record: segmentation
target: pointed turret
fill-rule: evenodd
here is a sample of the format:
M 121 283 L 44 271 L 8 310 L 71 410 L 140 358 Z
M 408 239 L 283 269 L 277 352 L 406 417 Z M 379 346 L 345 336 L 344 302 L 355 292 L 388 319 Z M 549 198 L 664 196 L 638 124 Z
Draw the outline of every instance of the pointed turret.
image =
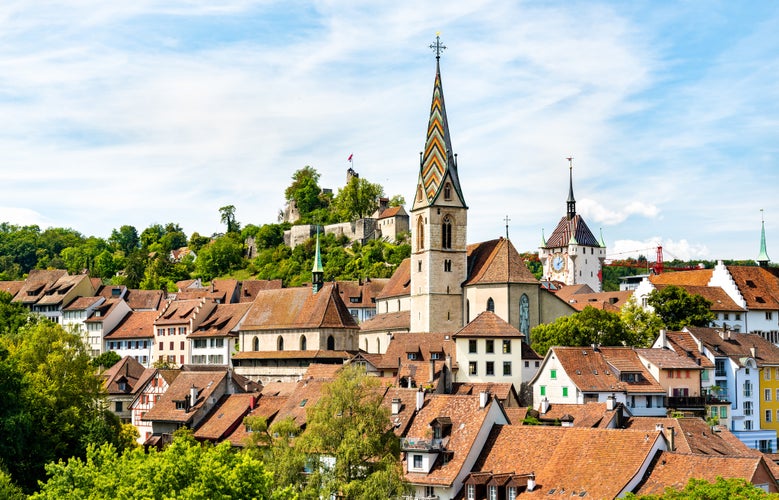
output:
M 760 251 L 757 260 L 759 267 L 766 267 L 770 259 L 767 254 L 765 234 L 765 227 L 764 220 L 762 215 L 763 210 L 761 208 L 761 234 Z
M 321 289 L 323 285 L 323 267 L 321 259 L 320 247 L 319 238 L 319 229 L 317 225 L 316 246 L 315 253 L 314 262 L 312 270 L 312 287 L 313 293 L 317 293 Z
M 456 156 L 453 152 L 449 130 L 440 70 L 440 53 L 445 47 L 440 44 L 440 37 L 436 36 L 436 44 L 430 46 L 436 50 L 436 73 L 425 147 L 420 159 L 420 171 L 417 191 L 413 207 L 428 206 L 433 205 L 443 190 L 445 199 L 459 198 L 460 202 L 465 206 L 457 170 Z
M 573 191 L 572 176 L 572 156 L 568 158 L 569 164 L 569 192 L 567 202 L 567 219 L 570 220 L 574 218 L 576 214 L 576 210 L 575 206 L 576 204 Z

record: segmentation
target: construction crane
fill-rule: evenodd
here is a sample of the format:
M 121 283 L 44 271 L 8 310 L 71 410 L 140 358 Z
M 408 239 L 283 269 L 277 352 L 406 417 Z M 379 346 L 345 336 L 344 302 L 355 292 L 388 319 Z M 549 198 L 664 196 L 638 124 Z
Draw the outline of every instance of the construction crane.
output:
M 627 260 L 623 259 L 615 260 L 612 259 L 609 263 L 604 263 L 605 266 L 620 267 L 646 268 L 648 274 L 650 271 L 654 274 L 661 274 L 666 270 L 691 270 L 700 268 L 700 266 L 688 266 L 668 267 L 664 265 L 663 250 L 662 244 L 655 247 L 624 252 L 620 254 L 642 252 L 652 250 L 656 250 L 656 259 L 654 263 L 650 263 L 648 260 L 644 262 L 635 260 Z

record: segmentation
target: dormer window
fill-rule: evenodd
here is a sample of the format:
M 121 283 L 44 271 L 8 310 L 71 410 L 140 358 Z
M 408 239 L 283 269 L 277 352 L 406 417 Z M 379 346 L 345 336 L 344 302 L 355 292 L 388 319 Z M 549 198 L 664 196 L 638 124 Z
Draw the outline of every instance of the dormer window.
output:
M 641 381 L 641 373 L 636 373 L 624 372 L 620 374 L 620 381 L 631 383 L 636 383 Z
M 410 360 L 416 360 L 417 358 L 417 353 L 413 352 L 409 352 L 408 354 L 407 352 L 407 359 Z
M 177 410 L 186 410 L 186 401 L 182 400 L 176 400 L 178 401 L 173 401 L 175 402 L 175 406 Z

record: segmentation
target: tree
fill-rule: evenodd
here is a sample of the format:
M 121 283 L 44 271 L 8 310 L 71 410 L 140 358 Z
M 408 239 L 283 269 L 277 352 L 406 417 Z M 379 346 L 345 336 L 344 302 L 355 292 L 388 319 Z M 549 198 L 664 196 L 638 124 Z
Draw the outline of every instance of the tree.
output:
M 406 204 L 405 199 L 402 195 L 397 194 L 393 196 L 389 199 L 388 206 L 390 207 L 403 206 Z
M 202 445 L 195 440 L 190 433 L 177 432 L 172 443 L 162 451 L 152 449 L 147 453 L 139 448 L 119 453 L 112 445 L 92 446 L 88 449 L 86 459 L 73 458 L 66 462 L 52 463 L 46 467 L 50 479 L 41 485 L 41 491 L 30 498 L 40 500 L 96 499 L 117 498 L 220 499 L 238 498 L 269 499 L 281 500 L 295 498 L 290 488 L 272 489 L 272 477 L 261 460 L 251 453 L 234 451 L 228 441 L 216 446 Z
M 308 488 L 326 496 L 336 495 L 346 499 L 369 498 L 382 499 L 399 497 L 406 490 L 399 458 L 399 443 L 390 426 L 388 409 L 381 405 L 383 393 L 378 379 L 366 375 L 364 368 L 354 365 L 346 365 L 339 373 L 338 377 L 324 388 L 322 398 L 307 413 L 307 427 L 294 446 L 312 457 L 313 471 L 309 476 Z M 325 456 L 334 459 L 333 465 L 328 465 Z
M 677 331 L 686 326 L 709 326 L 715 317 L 711 310 L 712 303 L 700 295 L 694 295 L 689 293 L 681 287 L 670 285 L 658 290 L 654 290 L 649 294 L 647 302 L 660 318 L 667 329 Z
M 632 296 L 623 306 L 620 312 L 621 319 L 629 335 L 633 340 L 632 345 L 639 347 L 649 347 L 657 336 L 659 331 L 664 326 L 660 317 L 655 313 L 641 307 Z
M 691 478 L 685 487 L 681 490 L 675 490 L 669 487 L 662 495 L 650 495 L 638 496 L 630 492 L 623 498 L 634 500 L 638 499 L 645 500 L 685 500 L 690 499 L 723 500 L 738 499 L 745 500 L 777 498 L 779 495 L 767 493 L 758 487 L 742 478 L 729 478 L 717 477 L 713 484 L 703 479 Z
M 203 279 L 208 280 L 225 275 L 231 271 L 239 268 L 243 263 L 243 245 L 235 240 L 231 235 L 226 235 L 216 239 L 206 246 L 201 249 L 195 264 L 195 268 L 198 275 Z
M 116 352 L 112 351 L 106 351 L 98 356 L 91 360 L 91 363 L 94 368 L 100 368 L 107 369 L 112 367 L 122 359 Z
M 543 355 L 553 346 L 588 346 L 592 344 L 598 344 L 606 346 L 633 345 L 633 339 L 626 330 L 619 316 L 615 313 L 587 306 L 584 310 L 569 316 L 558 317 L 553 323 L 539 325 L 531 330 L 532 347 L 538 354 Z
M 140 247 L 140 238 L 137 229 L 131 225 L 123 225 L 118 229 L 113 229 L 110 237 L 109 238 L 109 243 L 114 249 L 122 252 L 126 255 L 129 255 Z
M 205 236 L 201 236 L 198 232 L 193 232 L 188 242 L 188 246 L 191 251 L 197 252 L 211 241 L 211 238 Z
M 300 214 L 302 222 L 308 222 L 310 214 L 316 210 L 327 206 L 325 199 L 321 197 L 322 191 L 319 185 L 320 174 L 312 166 L 306 166 L 301 169 L 295 171 L 292 177 L 293 183 L 285 189 L 285 199 L 288 201 L 294 200 Z
M 384 191 L 382 186 L 378 184 L 374 184 L 363 178 L 357 177 L 352 177 L 344 188 L 340 189 L 334 200 L 334 204 L 338 213 L 340 220 L 347 221 L 363 218 L 373 213 L 378 208 L 378 198 L 383 196 Z
M 240 224 L 236 221 L 235 215 L 236 207 L 233 205 L 227 205 L 219 208 L 221 222 L 225 224 L 227 228 L 227 233 L 236 233 L 240 232 Z

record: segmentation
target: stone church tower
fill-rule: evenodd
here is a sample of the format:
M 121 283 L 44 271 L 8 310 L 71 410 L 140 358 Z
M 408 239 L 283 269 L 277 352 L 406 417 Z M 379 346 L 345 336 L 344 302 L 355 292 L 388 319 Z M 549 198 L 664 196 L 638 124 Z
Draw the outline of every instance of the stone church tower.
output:
M 572 181 L 572 158 L 568 158 L 570 163 L 569 184 L 569 192 L 566 204 L 566 213 L 548 239 L 543 240 L 538 254 L 543 266 L 543 279 L 562 282 L 566 285 L 587 284 L 594 292 L 600 292 L 602 287 L 602 264 L 606 256 L 606 247 L 602 240 L 598 241 L 580 215 L 576 213 L 576 204 L 573 192 Z
M 463 294 L 461 285 L 467 276 L 466 232 L 467 228 L 467 209 L 458 177 L 457 159 L 452 150 L 440 73 L 440 54 L 443 47 L 438 36 L 435 45 L 430 46 L 436 50 L 436 71 L 432 102 L 424 151 L 421 155 L 419 175 L 410 217 L 412 248 L 410 262 L 410 291 L 411 307 L 410 332 L 455 332 L 463 326 Z

